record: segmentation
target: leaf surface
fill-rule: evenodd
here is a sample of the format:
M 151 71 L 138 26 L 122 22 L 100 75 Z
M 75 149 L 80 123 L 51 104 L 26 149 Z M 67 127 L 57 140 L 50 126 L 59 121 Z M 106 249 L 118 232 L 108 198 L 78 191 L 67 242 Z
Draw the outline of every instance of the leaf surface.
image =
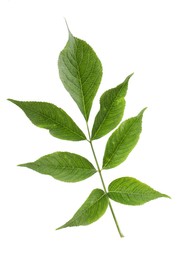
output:
M 105 212 L 107 208 L 108 204 L 108 198 L 104 191 L 100 189 L 97 189 L 93 190 L 87 199 L 82 205 L 72 218 L 62 226 L 58 228 L 56 230 L 68 227 L 86 225 L 88 225 L 98 220 Z
M 88 120 L 93 100 L 99 87 L 101 81 L 102 75 L 102 67 L 101 63 L 93 49 L 84 41 L 73 36 L 69 30 L 69 38 L 67 43 L 65 47 L 61 53 L 60 53 L 58 62 L 59 72 L 60 78 L 64 86 L 76 103 L 77 104 L 85 119 Z
M 86 138 L 84 134 L 72 119 L 65 111 L 50 103 L 44 102 L 32 102 L 18 101 L 10 99 L 7 99 L 10 101 L 15 104 L 22 109 L 33 124 L 41 128 L 43 128 L 48 129 L 51 135 L 60 139 L 76 141 L 85 140 Z
M 112 134 L 107 142 L 104 155 L 103 162 L 103 169 L 109 169 L 117 166 L 126 160 L 126 159 L 137 143 L 139 139 L 140 134 L 142 130 L 142 117 L 145 110 L 144 108 L 138 115 L 138 116 L 128 119 L 122 123 L 120 125 Z
M 108 133 L 116 127 L 120 122 L 123 116 L 124 112 L 125 104 L 125 100 L 124 98 L 126 94 L 128 86 L 128 84 L 130 77 L 134 74 L 131 74 L 131 75 L 127 77 L 123 83 L 119 85 L 115 88 L 113 88 L 107 91 L 101 96 L 100 101 L 100 109 L 95 118 L 95 119 L 92 130 L 92 140 L 100 138 Z
M 81 181 L 93 175 L 96 171 L 96 170 L 92 164 L 85 158 L 79 155 L 73 153 L 65 152 L 57 152 L 43 156 L 34 162 L 32 162 L 18 165 L 21 166 L 26 167 L 36 171 L 43 174 L 49 175 L 53 177 L 58 180 L 66 182 L 76 182 Z
M 134 178 L 128 177 L 125 177 L 114 180 L 109 186 L 108 189 L 109 190 L 108 194 L 109 198 L 110 198 L 117 202 L 128 205 L 141 205 L 145 203 L 158 198 L 163 197 L 169 198 L 169 196 L 161 193 L 153 189 L 149 186 L 148 185 L 141 182 Z

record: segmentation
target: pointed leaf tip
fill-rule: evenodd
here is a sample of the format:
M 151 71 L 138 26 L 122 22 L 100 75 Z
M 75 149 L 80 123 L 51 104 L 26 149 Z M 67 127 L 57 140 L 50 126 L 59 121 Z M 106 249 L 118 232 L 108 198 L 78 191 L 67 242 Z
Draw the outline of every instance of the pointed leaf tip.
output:
M 126 78 L 129 79 L 134 75 L 134 72 L 133 72 Z
M 71 34 L 73 36 L 71 32 L 67 21 L 66 18 L 64 18 L 67 29 L 70 37 Z
M 16 103 L 16 100 L 8 98 L 7 101 L 9 101 L 13 103 Z
M 143 108 L 139 114 L 143 114 L 147 109 L 147 107 Z
M 16 166 L 20 167 L 24 167 L 26 165 L 24 164 L 19 164 Z

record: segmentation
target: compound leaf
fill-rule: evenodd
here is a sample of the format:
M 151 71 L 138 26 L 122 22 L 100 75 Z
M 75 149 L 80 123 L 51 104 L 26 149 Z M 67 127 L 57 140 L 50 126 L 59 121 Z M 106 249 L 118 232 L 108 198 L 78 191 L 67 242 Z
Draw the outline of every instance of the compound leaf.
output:
M 108 140 L 106 146 L 103 161 L 103 169 L 109 169 L 117 166 L 126 160 L 126 159 L 137 143 L 139 139 L 140 134 L 142 130 L 142 117 L 145 110 L 144 108 L 137 116 L 129 119 L 120 124 L 120 125 L 112 134 Z
M 45 102 L 32 102 L 18 101 L 11 99 L 7 99 L 10 101 L 15 104 L 22 109 L 33 124 L 41 128 L 43 128 L 48 129 L 51 135 L 58 138 L 66 140 L 76 141 L 85 140 L 86 138 L 84 134 L 72 119 L 65 111 L 60 108 L 59 108 L 53 104 Z
M 95 118 L 95 119 L 92 130 L 92 140 L 100 138 L 108 133 L 116 127 L 120 122 L 123 116 L 125 105 L 125 100 L 124 98 L 126 94 L 128 86 L 128 84 L 130 77 L 134 74 L 131 74 L 131 75 L 127 77 L 123 83 L 119 85 L 115 88 L 113 88 L 107 91 L 101 96 L 100 101 L 100 109 Z
M 49 175 L 53 177 L 58 180 L 66 182 L 76 182 L 81 181 L 93 175 L 96 171 L 96 170 L 92 164 L 85 158 L 79 155 L 73 153 L 65 152 L 57 152 L 43 156 L 34 162 L 32 162 L 18 165 L 20 166 L 27 167 L 40 173 L 43 174 Z
M 117 202 L 128 205 L 141 205 L 152 200 L 162 197 L 170 198 L 169 196 L 161 193 L 153 189 L 149 186 L 148 185 L 141 182 L 134 178 L 128 177 L 122 177 L 124 178 L 119 178 L 115 180 L 109 185 L 108 190 L 109 190 L 108 195 L 111 199 Z
M 102 67 L 101 63 L 93 49 L 84 41 L 73 36 L 69 30 L 69 38 L 67 43 L 65 47 L 61 53 L 60 53 L 58 62 L 59 72 L 60 78 L 64 86 L 76 103 L 77 104 L 87 122 L 88 120 L 93 100 L 99 87 L 101 81 L 102 75 Z
M 68 227 L 86 225 L 88 225 L 98 220 L 105 212 L 107 208 L 108 204 L 108 198 L 104 191 L 100 189 L 97 189 L 93 190 L 87 199 L 75 214 L 71 219 L 62 226 L 58 228 L 56 230 Z

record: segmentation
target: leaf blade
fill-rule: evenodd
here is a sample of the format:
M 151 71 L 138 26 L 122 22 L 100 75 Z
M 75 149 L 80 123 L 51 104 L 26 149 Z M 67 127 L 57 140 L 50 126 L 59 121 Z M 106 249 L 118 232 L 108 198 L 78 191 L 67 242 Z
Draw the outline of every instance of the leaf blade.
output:
M 107 142 L 103 159 L 103 169 L 108 169 L 113 168 L 117 166 L 126 160 L 126 159 L 137 143 L 139 139 L 140 134 L 142 130 L 142 120 L 143 114 L 146 108 L 145 108 L 135 117 L 130 118 L 125 121 L 114 131 L 110 137 Z
M 124 98 L 126 94 L 128 86 L 128 84 L 130 77 L 134 74 L 131 74 L 126 78 L 124 82 L 117 86 L 117 87 L 110 89 L 103 94 L 100 99 L 100 109 L 95 118 L 92 130 L 92 140 L 98 139 L 105 135 L 115 128 L 120 122 L 123 116 L 124 112 L 125 104 L 125 100 Z
M 44 156 L 33 162 L 17 165 L 19 166 L 26 167 L 36 171 L 42 174 L 49 175 L 58 180 L 66 182 L 76 182 L 84 180 L 90 177 L 95 173 L 96 173 L 96 170 L 92 164 L 85 158 L 77 154 L 66 152 L 54 152 L 56 153 L 49 154 Z
M 64 86 L 74 100 L 78 106 L 85 119 L 88 121 L 89 115 L 93 101 L 100 84 L 102 76 L 102 66 L 100 61 L 93 49 L 84 41 L 73 36 L 69 30 L 69 38 L 67 43 L 65 47 L 61 52 L 59 56 L 58 63 L 59 72 L 60 78 Z
M 91 224 L 99 219 L 105 212 L 108 206 L 108 198 L 104 191 L 100 189 L 96 189 L 92 191 L 89 196 L 79 209 L 70 220 L 60 227 L 55 230 L 57 230 L 68 227 L 76 226 L 87 225 Z
M 123 204 L 136 206 L 137 205 L 141 205 L 152 200 L 163 197 L 167 198 L 171 198 L 167 195 L 161 193 L 155 190 L 146 184 L 143 183 L 134 178 L 130 177 L 124 177 L 116 179 L 112 182 L 111 183 L 108 188 L 108 197 L 115 201 Z
M 59 108 L 53 104 L 47 102 L 19 101 L 11 99 L 7 99 L 16 105 L 23 110 L 23 111 L 34 125 L 39 126 L 37 127 L 48 129 L 51 135 L 58 138 L 65 140 L 78 141 L 87 139 L 82 131 L 76 124 L 73 120 L 65 111 L 60 108 Z

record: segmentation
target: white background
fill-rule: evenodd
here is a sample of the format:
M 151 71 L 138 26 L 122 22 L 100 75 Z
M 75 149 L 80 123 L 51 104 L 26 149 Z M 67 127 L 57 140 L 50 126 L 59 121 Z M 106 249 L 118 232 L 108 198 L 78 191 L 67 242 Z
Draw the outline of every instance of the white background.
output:
M 17 259 L 21 260 L 54 259 L 124 259 L 129 260 L 184 259 L 183 243 L 184 225 L 183 200 L 184 196 L 183 175 L 184 119 L 183 115 L 184 61 L 184 14 L 183 1 L 144 0 L 114 1 L 30 0 L 1 0 L 0 7 L 0 145 L 0 259 L 4 260 Z M 136 115 L 143 107 L 148 106 L 143 122 L 143 131 L 138 144 L 125 163 L 114 169 L 104 172 L 104 178 L 107 185 L 114 179 L 123 176 L 132 176 L 171 196 L 173 200 L 159 199 L 138 207 L 131 207 L 113 203 L 114 209 L 125 238 L 120 239 L 109 210 L 100 220 L 89 226 L 66 229 L 55 231 L 57 227 L 65 223 L 75 212 L 94 188 L 101 188 L 100 180 L 97 174 L 85 181 L 73 184 L 63 183 L 25 168 L 18 168 L 17 164 L 35 160 L 46 154 L 58 151 L 69 151 L 79 153 L 94 162 L 88 143 L 63 141 L 53 137 L 45 130 L 33 126 L 20 109 L 5 99 L 48 101 L 55 104 L 66 110 L 83 129 L 85 129 L 84 120 L 77 107 L 60 82 L 58 74 L 57 61 L 59 53 L 64 47 L 68 37 L 64 17 L 66 18 L 73 34 L 79 38 L 86 40 L 95 50 L 103 64 L 103 79 L 91 113 L 90 127 L 99 108 L 99 97 L 106 90 L 122 82 L 126 76 L 133 72 L 135 73 L 130 82 L 125 113 L 125 118 Z M 108 136 L 94 142 L 100 162 Z

